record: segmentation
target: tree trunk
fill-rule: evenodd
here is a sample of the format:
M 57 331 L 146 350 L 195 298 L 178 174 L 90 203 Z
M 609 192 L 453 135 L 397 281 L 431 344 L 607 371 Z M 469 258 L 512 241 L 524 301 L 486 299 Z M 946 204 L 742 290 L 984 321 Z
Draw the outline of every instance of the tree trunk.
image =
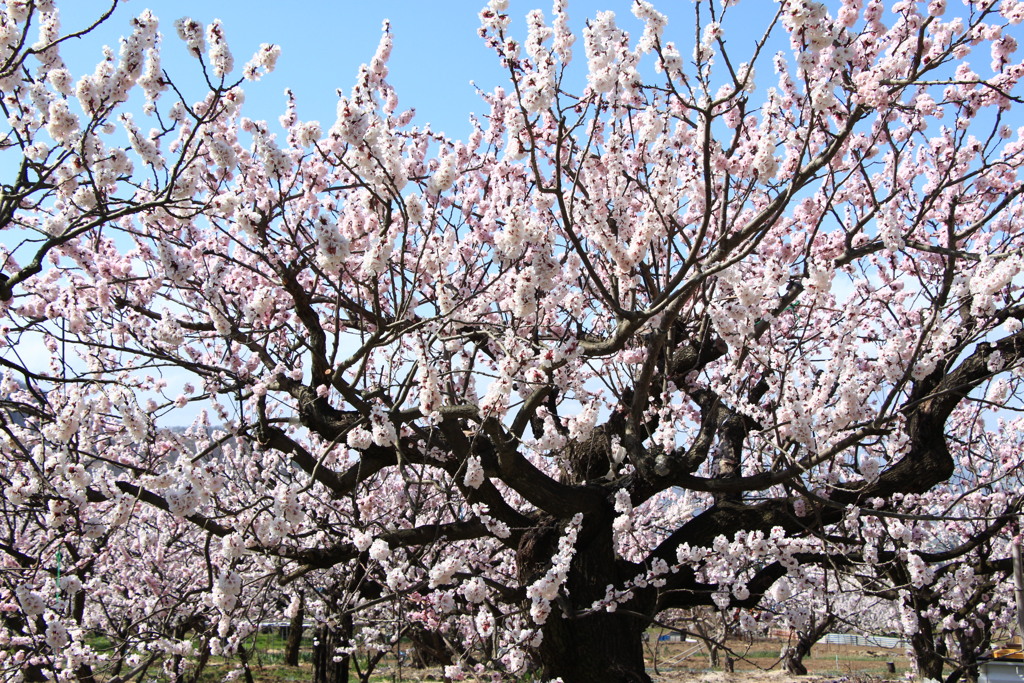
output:
M 289 666 L 298 666 L 304 618 L 304 594 L 300 592 L 298 610 L 291 620 L 289 625 L 288 636 L 285 651 L 285 664 Z
M 954 683 L 961 679 L 973 683 L 977 681 L 979 677 L 978 659 L 992 648 L 991 637 L 992 624 L 990 617 L 974 616 L 972 619 L 974 623 L 974 628 L 970 635 L 961 631 L 955 641 L 957 649 L 960 668 L 947 677 L 947 683 Z
M 561 678 L 564 683 L 589 683 L 596 681 L 611 683 L 650 683 L 651 679 L 646 672 L 642 636 L 648 621 L 636 615 L 644 611 L 635 605 L 612 612 L 603 611 L 576 617 L 572 615 L 588 610 L 595 601 L 604 598 L 607 585 L 623 585 L 623 577 L 618 575 L 619 562 L 615 556 L 611 530 L 611 516 L 597 514 L 585 521 L 580 531 L 567 580 L 543 627 L 543 640 L 536 654 L 543 669 L 543 680 Z M 564 528 L 558 523 L 529 532 L 522 540 L 518 554 L 520 580 L 525 586 L 539 578 L 548 567 Z
M 927 679 L 942 680 L 942 672 L 944 664 L 944 658 L 936 646 L 935 640 L 929 629 L 931 625 L 926 622 L 922 628 L 910 638 L 911 646 L 916 664 L 918 678 Z
M 190 678 L 186 679 L 191 683 L 198 683 L 208 663 L 211 654 L 209 638 L 203 637 L 201 641 L 200 653 L 195 665 L 190 672 Z
M 573 620 L 553 612 L 544 628 L 544 638 L 538 653 L 544 672 L 543 679 L 548 680 L 560 677 L 564 683 L 585 683 L 595 681 L 605 681 L 609 683 L 650 683 L 651 679 L 646 673 L 643 652 L 641 623 L 637 618 L 615 613 L 601 613 Z
M 709 668 L 714 669 L 718 669 L 721 661 L 720 654 L 720 649 L 718 644 L 709 639 L 709 640 L 704 641 L 708 648 L 708 658 Z
M 243 644 L 239 643 L 238 652 L 239 659 L 242 665 L 242 670 L 245 683 L 255 683 L 249 663 L 249 654 L 246 650 Z
M 343 645 L 338 629 L 328 626 L 321 626 L 316 629 L 313 650 L 313 666 L 314 672 L 313 683 L 348 683 L 349 675 L 349 658 L 347 654 L 338 656 L 338 661 L 335 661 L 336 649 Z
M 16 612 L 8 612 L 6 613 L 0 613 L 0 619 L 2 619 L 4 628 L 14 633 L 22 633 L 27 627 L 26 621 L 20 613 Z M 50 679 L 39 664 L 24 664 L 21 673 L 22 679 L 28 683 L 44 682 Z M 18 650 L 13 649 L 8 651 L 11 655 Z M 41 618 L 39 618 L 39 623 L 45 625 Z
M 412 644 L 412 652 L 413 666 L 419 669 L 425 668 L 430 666 L 447 665 L 452 663 L 452 658 L 444 639 L 438 631 L 430 630 L 419 624 L 413 624 L 406 632 L 406 636 Z
M 801 676 L 805 675 L 809 672 L 806 667 L 802 662 L 803 657 L 808 653 L 804 652 L 802 654 L 799 650 L 799 643 L 798 643 L 787 648 L 783 655 L 783 669 L 788 673 L 792 675 Z
M 1018 634 L 1024 640 L 1024 559 L 1022 559 L 1022 550 L 1020 541 L 1017 538 L 1012 544 L 1012 560 L 1015 602 L 1017 610 L 1016 619 Z
M 809 655 L 813 646 L 832 626 L 838 618 L 833 614 L 827 614 L 822 621 L 812 623 L 808 629 L 798 632 L 798 637 L 796 643 L 789 646 L 783 656 L 783 667 L 786 672 L 795 675 L 806 675 L 808 671 L 802 662 L 803 658 Z

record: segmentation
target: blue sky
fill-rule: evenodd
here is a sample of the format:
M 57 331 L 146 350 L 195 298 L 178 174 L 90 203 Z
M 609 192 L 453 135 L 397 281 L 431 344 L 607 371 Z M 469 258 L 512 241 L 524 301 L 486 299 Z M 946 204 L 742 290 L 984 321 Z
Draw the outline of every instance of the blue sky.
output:
M 97 34 L 65 48 L 65 59 L 76 77 L 92 70 L 104 43 L 116 47 L 118 36 L 130 32 L 129 19 L 149 7 L 157 16 L 164 36 L 164 66 L 175 80 L 187 81 L 199 77 L 195 62 L 186 56 L 175 33 L 174 20 L 187 15 L 205 24 L 221 18 L 239 70 L 262 42 L 280 44 L 283 53 L 275 73 L 256 84 L 247 84 L 245 113 L 251 118 L 273 120 L 284 110 L 284 88 L 291 87 L 297 95 L 300 118 L 320 120 L 327 127 L 334 121 L 337 88 L 349 92 L 361 64 L 370 60 L 379 40 L 382 20 L 390 19 L 394 41 L 390 80 L 397 89 L 401 108 L 416 108 L 415 124 L 431 123 L 434 129 L 462 139 L 468 132 L 468 113 L 483 114 L 484 106 L 469 81 L 488 91 L 507 81 L 497 59 L 477 35 L 479 11 L 487 0 L 446 0 L 435 2 L 404 0 L 378 0 L 371 2 L 300 0 L 286 2 L 259 0 L 132 0 L 121 6 Z M 569 15 L 578 35 L 586 19 L 607 8 L 615 11 L 623 28 L 634 29 L 639 26 L 630 12 L 631 0 L 578 0 L 569 4 Z M 91 0 L 61 5 L 63 29 L 82 29 L 107 4 L 105 0 Z M 536 7 L 550 16 L 551 0 L 511 0 L 510 11 L 517 38 L 525 38 L 525 14 Z M 660 2 L 676 16 L 672 25 L 684 40 L 692 30 L 692 2 Z M 582 41 L 578 38 L 576 60 L 585 64 Z M 756 0 L 771 10 L 773 2 Z
M 379 40 L 383 19 L 390 19 L 394 41 L 390 80 L 396 88 L 402 109 L 413 107 L 418 112 L 413 125 L 429 124 L 455 138 L 466 138 L 469 113 L 483 114 L 486 108 L 469 81 L 486 91 L 507 83 L 507 76 L 477 33 L 479 12 L 487 0 L 334 0 L 123 0 L 112 18 L 93 35 L 65 46 L 65 58 L 76 78 L 90 71 L 100 58 L 103 43 L 116 47 L 119 36 L 130 31 L 129 19 L 149 7 L 158 16 L 164 36 L 163 64 L 177 84 L 195 84 L 200 75 L 194 60 L 187 56 L 173 26 L 176 19 L 187 15 L 204 24 L 221 18 L 239 70 L 261 43 L 276 43 L 283 48 L 276 72 L 257 83 L 246 84 L 246 117 L 275 121 L 284 110 L 286 86 L 296 92 L 300 119 L 320 121 L 326 129 L 334 122 L 337 90 L 349 91 L 361 64 L 370 60 Z M 745 0 L 729 10 L 725 38 L 735 62 L 748 60 L 753 43 L 779 7 L 774 0 Z M 576 78 L 582 84 L 585 59 L 580 33 L 586 19 L 605 9 L 615 11 L 619 24 L 637 38 L 641 28 L 631 13 L 632 0 L 569 0 L 570 22 L 577 36 L 574 63 Z M 694 0 L 655 0 L 653 4 L 670 17 L 666 38 L 675 41 L 688 61 L 694 41 Z M 109 0 L 74 0 L 61 2 L 64 31 L 82 29 L 109 5 Z M 522 41 L 526 34 L 524 17 L 531 9 L 540 8 L 550 18 L 552 0 L 509 0 L 513 34 Z M 758 61 L 759 88 L 771 85 L 771 53 L 789 46 L 781 35 Z M 971 58 L 979 72 L 989 74 L 987 54 Z M 960 2 L 951 2 L 947 14 L 964 14 Z M 829 0 L 826 4 L 835 9 L 839 0 Z M 890 22 L 893 16 L 887 11 L 885 21 Z M 707 3 L 701 6 L 707 20 Z

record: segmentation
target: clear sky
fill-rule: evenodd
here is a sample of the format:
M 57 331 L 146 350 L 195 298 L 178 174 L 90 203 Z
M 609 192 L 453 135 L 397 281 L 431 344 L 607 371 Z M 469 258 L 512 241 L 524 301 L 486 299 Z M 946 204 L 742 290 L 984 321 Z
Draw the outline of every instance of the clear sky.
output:
M 338 88 L 348 93 L 361 64 L 370 60 L 379 40 L 382 20 L 390 18 L 394 40 L 390 80 L 397 90 L 402 108 L 416 108 L 415 125 L 427 124 L 454 137 L 464 139 L 469 131 L 468 114 L 486 110 L 470 81 L 487 91 L 508 81 L 495 56 L 478 36 L 478 12 L 487 0 L 197 0 L 132 0 L 121 5 L 110 20 L 94 34 L 67 44 L 62 53 L 75 78 L 91 71 L 102 56 L 103 43 L 116 47 L 119 36 L 130 32 L 130 19 L 148 7 L 159 17 L 164 39 L 163 65 L 177 84 L 194 84 L 201 75 L 195 60 L 187 55 L 174 29 L 174 20 L 187 15 L 205 24 L 221 18 L 239 70 L 261 43 L 277 43 L 283 50 L 275 72 L 258 83 L 246 83 L 245 116 L 273 121 L 284 111 L 286 86 L 297 94 L 300 118 L 319 120 L 327 128 L 334 122 Z M 726 40 L 742 61 L 747 58 L 755 35 L 759 35 L 779 6 L 771 0 L 742 0 L 727 26 Z M 629 11 L 633 0 L 570 0 L 569 13 L 577 39 L 574 62 L 579 74 L 586 62 L 580 33 L 586 19 L 607 8 L 616 12 L 620 25 L 637 37 L 640 27 Z M 655 0 L 655 5 L 669 16 L 668 39 L 677 40 L 684 58 L 691 54 L 694 28 L 693 0 Z M 109 6 L 109 0 L 60 0 L 64 31 L 81 30 Z M 537 6 L 550 16 L 551 0 L 509 0 L 515 36 L 525 38 L 525 14 Z M 757 68 L 762 89 L 774 81 L 768 54 Z M 988 75 L 988 53 L 978 59 L 978 70 Z M 950 3 L 950 12 L 964 12 L 959 3 Z M 0 171 L 11 161 L 0 154 Z M 145 130 L 148 123 L 141 117 L 136 119 Z
M 112 18 L 94 34 L 64 47 L 65 58 L 76 78 L 93 69 L 104 43 L 117 47 L 118 36 L 130 32 L 130 17 L 150 7 L 160 20 L 164 39 L 163 64 L 176 82 L 185 83 L 200 77 L 196 64 L 185 52 L 175 33 L 174 20 L 187 15 L 206 25 L 216 17 L 222 20 L 239 70 L 262 42 L 279 44 L 283 52 L 275 73 L 256 84 L 246 84 L 245 116 L 273 121 L 284 111 L 284 88 L 289 87 L 297 94 L 300 119 L 320 121 L 326 129 L 334 122 L 337 90 L 349 91 L 360 65 L 371 59 L 379 39 L 383 19 L 390 19 L 394 41 L 390 80 L 396 88 L 402 109 L 413 107 L 418 112 L 413 125 L 432 124 L 433 129 L 463 139 L 469 131 L 468 113 L 483 114 L 485 107 L 469 81 L 488 91 L 508 81 L 496 58 L 477 35 L 479 10 L 487 3 L 483 0 L 123 0 Z M 747 60 L 753 43 L 778 9 L 778 0 L 743 0 L 728 10 L 725 39 L 736 62 Z M 632 0 L 569 0 L 570 23 L 577 37 L 574 66 L 581 82 L 586 60 L 580 34 L 586 20 L 602 10 L 614 10 L 619 24 L 637 38 L 641 27 L 631 13 Z M 694 42 L 694 0 L 653 0 L 653 4 L 670 18 L 666 38 L 675 41 L 687 62 Z M 64 31 L 82 29 L 108 6 L 111 0 L 60 0 Z M 550 18 L 552 0 L 509 0 L 513 35 L 522 41 L 526 34 L 524 16 L 537 7 Z M 771 82 L 771 53 L 789 46 L 781 35 L 760 59 L 758 84 L 762 89 Z M 970 57 L 977 71 L 988 74 L 988 52 Z M 946 16 L 966 13 L 962 3 L 950 1 Z M 834 11 L 840 0 L 825 0 Z M 884 22 L 892 22 L 891 10 L 886 11 Z M 709 3 L 702 4 L 705 21 Z M 720 10 L 720 0 L 711 0 Z M 886 0 L 889 8 L 896 0 Z
M 394 41 L 390 79 L 397 90 L 401 108 L 416 108 L 415 124 L 431 123 L 433 128 L 461 138 L 469 131 L 467 119 L 469 112 L 484 113 L 484 106 L 469 81 L 488 91 L 507 82 L 496 57 L 478 36 L 478 13 L 487 0 L 384 0 L 327 2 L 322 0 L 133 0 L 123 4 L 97 34 L 65 48 L 65 58 L 76 77 L 92 70 L 104 43 L 116 48 L 118 36 L 130 32 L 129 19 L 149 7 L 159 19 L 164 39 L 164 66 L 176 81 L 198 77 L 195 62 L 186 56 L 174 28 L 174 20 L 187 15 L 205 24 L 221 18 L 238 70 L 262 42 L 280 44 L 283 52 L 275 73 L 260 82 L 246 85 L 247 101 L 244 111 L 249 118 L 273 120 L 284 110 L 283 90 L 289 86 L 297 94 L 300 119 L 317 119 L 327 127 L 334 121 L 337 88 L 349 92 L 360 64 L 370 61 L 379 40 L 383 19 L 390 19 Z M 574 0 L 569 5 L 570 20 L 578 35 L 586 18 L 608 9 L 615 11 L 621 25 L 633 33 L 638 24 L 630 12 L 631 0 Z M 61 4 L 63 29 L 80 29 L 107 5 L 107 0 L 79 0 Z M 550 18 L 551 0 L 511 0 L 509 10 L 517 38 L 525 38 L 525 14 L 538 7 Z M 677 23 L 669 23 L 685 40 L 692 31 L 692 3 L 675 0 L 658 3 Z M 585 64 L 582 40 L 577 38 L 576 59 Z M 768 0 L 755 0 L 772 11 L 776 5 Z

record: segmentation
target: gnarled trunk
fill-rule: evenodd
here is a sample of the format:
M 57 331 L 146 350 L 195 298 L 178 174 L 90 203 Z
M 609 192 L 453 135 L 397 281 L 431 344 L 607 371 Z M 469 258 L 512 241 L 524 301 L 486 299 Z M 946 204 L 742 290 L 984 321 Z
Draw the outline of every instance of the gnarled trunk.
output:
M 620 560 L 616 559 L 611 531 L 611 515 L 595 515 L 584 521 L 580 530 L 566 583 L 543 627 L 543 640 L 536 654 L 543 668 L 542 679 L 561 678 L 564 683 L 589 683 L 596 681 L 611 683 L 650 683 L 651 677 L 646 673 L 642 637 L 649 620 L 636 615 L 636 605 L 630 605 L 630 610 L 600 611 L 590 614 L 578 614 L 589 610 L 594 602 L 603 598 L 608 585 L 622 586 L 625 577 L 619 575 Z M 518 555 L 521 579 L 527 586 L 546 570 L 557 547 L 559 537 L 564 530 L 560 525 L 554 524 L 539 529 L 523 538 Z
M 437 631 L 427 629 L 419 624 L 412 624 L 406 632 L 406 637 L 411 641 L 413 666 L 420 669 L 431 666 L 452 664 L 452 658 L 442 635 Z
M 944 647 L 941 642 L 937 642 L 930 630 L 930 625 L 923 619 L 919 619 L 919 623 L 924 622 L 922 628 L 910 638 L 911 647 L 917 668 L 917 675 L 923 679 L 933 679 L 938 681 L 942 680 L 942 673 L 944 665 Z
M 799 631 L 797 641 L 786 648 L 783 654 L 783 667 L 786 672 L 795 675 L 806 675 L 808 672 L 802 660 L 809 655 L 814 644 L 818 642 L 825 633 L 830 629 L 837 619 L 836 615 L 829 613 L 820 621 L 816 621 L 803 630 Z
M 605 681 L 609 683 L 650 683 L 651 679 L 645 669 L 642 638 L 643 621 L 627 614 L 604 612 L 577 619 L 569 619 L 553 612 L 544 628 L 544 638 L 538 653 L 544 672 L 542 677 L 546 680 L 559 677 L 566 683 L 585 683 L 595 681 Z
M 802 662 L 802 660 L 810 650 L 804 651 L 800 646 L 799 640 L 797 643 L 787 646 L 782 656 L 783 662 L 783 669 L 788 673 L 792 675 L 802 676 L 808 673 L 806 666 Z

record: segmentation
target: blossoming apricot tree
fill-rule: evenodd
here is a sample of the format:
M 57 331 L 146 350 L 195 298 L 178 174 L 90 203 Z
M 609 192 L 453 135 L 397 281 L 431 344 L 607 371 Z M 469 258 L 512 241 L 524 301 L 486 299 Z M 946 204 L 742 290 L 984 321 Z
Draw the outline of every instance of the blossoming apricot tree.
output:
M 223 26 L 184 19 L 174 24 L 208 92 L 192 102 L 161 68 L 157 17 L 143 11 L 120 47 L 84 76 L 62 61 L 59 16 L 53 0 L 7 0 L 0 13 L 0 83 L 6 180 L 0 197 L 2 362 L 2 668 L 32 681 L 50 674 L 90 681 L 99 666 L 128 681 L 161 655 L 171 676 L 185 672 L 199 633 L 206 652 L 237 653 L 265 589 L 292 596 L 303 582 L 342 664 L 356 641 L 388 640 L 396 629 L 353 630 L 353 617 L 419 623 L 450 649 L 450 677 L 472 665 L 519 677 L 645 681 L 641 634 L 661 610 L 706 605 L 738 609 L 814 587 L 815 566 L 837 562 L 889 563 L 870 533 L 955 492 L 949 483 L 962 467 L 976 467 L 979 491 L 1002 491 L 995 507 L 945 505 L 946 516 L 969 509 L 999 534 L 1019 508 L 1015 424 L 995 425 L 1000 411 L 1018 407 L 1024 339 L 1020 284 L 1024 130 L 1012 126 L 1023 66 L 1013 58 L 1024 1 L 914 2 L 780 0 L 762 35 L 747 43 L 730 33 L 742 2 L 697 2 L 694 45 L 672 41 L 666 18 L 644 0 L 632 5 L 643 32 L 635 41 L 608 11 L 591 18 L 578 41 L 558 0 L 551 19 L 531 11 L 525 41 L 509 34 L 509 0 L 493 0 L 480 12 L 481 34 L 507 69 L 509 83 L 484 95 L 488 110 L 464 142 L 415 126 L 388 81 L 389 30 L 329 126 L 298 119 L 292 98 L 278 126 L 243 116 L 243 83 L 273 69 L 279 50 L 266 44 L 237 76 Z M 145 640 L 127 626 L 178 610 L 192 588 L 202 596 L 187 626 Z M 134 608 L 116 586 L 126 566 L 169 600 Z M 96 652 L 85 635 L 106 624 L 121 631 L 122 647 Z M 192 572 L 191 588 L 161 564 L 170 553 Z M 190 436 L 172 428 L 204 409 Z M 976 436 L 1002 429 L 999 449 Z M 163 516 L 175 521 L 141 538 Z

